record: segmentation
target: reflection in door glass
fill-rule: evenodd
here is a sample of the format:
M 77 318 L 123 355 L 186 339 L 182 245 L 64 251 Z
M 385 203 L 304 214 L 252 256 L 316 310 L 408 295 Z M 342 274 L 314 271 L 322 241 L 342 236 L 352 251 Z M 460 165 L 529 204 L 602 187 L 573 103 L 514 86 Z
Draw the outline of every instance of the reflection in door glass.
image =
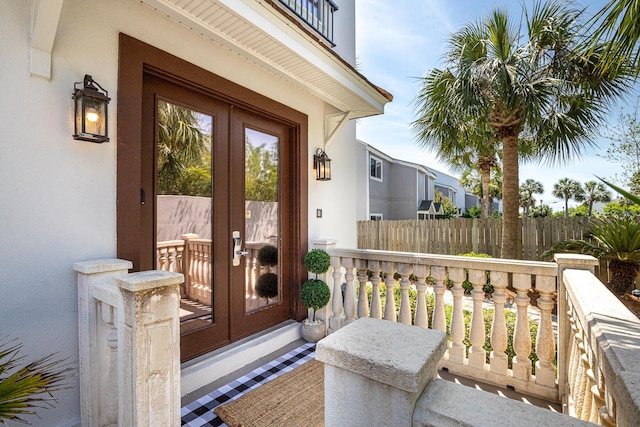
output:
M 279 170 L 278 156 L 279 138 L 275 136 L 247 128 L 245 132 L 245 230 L 247 255 L 245 269 L 246 312 L 257 310 L 279 302 L 281 290 L 279 268 L 279 203 L 278 192 Z
M 212 227 L 212 139 L 213 117 L 160 100 L 157 105 L 156 166 L 157 176 L 156 215 L 157 269 L 184 273 L 185 281 L 181 289 L 181 303 L 180 308 L 181 334 L 212 324 L 213 292 L 211 231 Z

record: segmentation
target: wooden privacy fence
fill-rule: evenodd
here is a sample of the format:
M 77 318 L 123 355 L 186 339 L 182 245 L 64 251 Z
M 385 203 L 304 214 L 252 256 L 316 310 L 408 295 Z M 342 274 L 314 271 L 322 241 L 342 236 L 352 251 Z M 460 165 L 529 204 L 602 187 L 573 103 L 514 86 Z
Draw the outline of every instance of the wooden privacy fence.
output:
M 483 219 L 471 218 L 455 218 L 434 220 L 358 221 L 358 248 L 395 251 L 455 255 L 472 252 L 489 254 L 493 257 L 500 257 L 502 218 Z M 541 254 L 555 243 L 567 239 L 582 239 L 587 227 L 589 219 L 585 217 L 544 217 L 542 218 L 520 218 L 522 237 L 519 247 L 522 259 L 539 261 Z

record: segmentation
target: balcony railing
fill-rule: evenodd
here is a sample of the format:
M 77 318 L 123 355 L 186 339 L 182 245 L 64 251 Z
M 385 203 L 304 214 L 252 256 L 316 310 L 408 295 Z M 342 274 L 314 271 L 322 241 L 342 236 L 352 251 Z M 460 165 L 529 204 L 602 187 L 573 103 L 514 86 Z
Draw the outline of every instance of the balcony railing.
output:
M 334 14 L 338 9 L 337 5 L 332 0 L 280 0 L 280 2 L 309 25 L 333 46 L 336 46 L 333 41 L 334 29 Z
M 325 275 L 334 295 L 324 314 L 332 333 L 326 342 L 348 330 L 348 340 L 333 348 L 353 355 L 335 357 L 325 354 L 326 413 L 329 419 L 340 420 L 332 425 L 355 425 L 367 416 L 401 416 L 417 425 L 437 425 L 425 419 L 436 416 L 443 424 L 490 425 L 513 416 L 513 403 L 495 401 L 490 395 L 433 380 L 432 369 L 445 367 L 461 376 L 506 387 L 563 404 L 563 411 L 583 420 L 605 425 L 632 426 L 640 419 L 640 363 L 637 354 L 640 344 L 640 321 L 619 302 L 594 275 L 595 258 L 578 255 L 556 255 L 556 263 L 547 263 L 365 250 L 336 249 L 328 242 L 318 244 L 329 251 L 333 268 Z M 108 260 L 78 264 L 80 344 L 80 380 L 87 405 L 83 407 L 83 422 L 93 426 L 92 416 L 105 417 L 103 421 L 142 419 L 149 414 L 134 412 L 146 402 L 165 402 L 170 411 L 160 415 L 173 419 L 180 388 L 159 386 L 133 390 L 135 395 L 123 395 L 120 383 L 112 378 L 143 378 L 150 372 L 172 372 L 174 382 L 178 364 L 178 285 L 182 279 L 180 274 L 159 272 L 127 274 L 128 262 Z M 519 408 L 518 422 L 522 425 L 541 425 L 547 417 L 546 425 L 582 425 L 578 420 L 561 420 L 549 410 Z M 398 402 L 390 385 L 411 393 L 407 413 L 398 414 Z M 493 310 L 489 339 L 492 349 L 488 355 L 483 347 L 486 341 L 483 310 L 488 306 Z M 331 389 L 346 390 L 358 400 L 367 395 L 368 403 L 351 405 Z M 399 281 L 400 301 L 387 297 L 383 308 L 383 288 L 389 296 Z M 163 357 L 150 356 L 147 347 L 152 340 L 162 352 Z M 516 316 L 515 330 L 510 331 L 505 320 L 507 314 Z M 483 287 L 489 278 L 494 290 L 488 299 Z M 339 382 L 346 379 L 367 388 L 363 391 Z M 404 331 L 417 338 L 392 341 Z M 513 342 L 514 355 L 508 355 L 505 350 L 509 341 Z M 179 266 L 190 277 L 192 269 L 188 264 Z M 419 344 L 424 337 L 426 344 L 444 340 L 441 346 Z M 465 315 L 472 319 L 468 331 L 464 323 Z M 536 291 L 537 301 L 532 305 L 531 290 Z M 537 355 L 537 363 L 530 360 L 532 349 Z M 374 355 L 380 356 L 381 365 L 376 367 Z M 470 297 L 464 296 L 466 288 L 472 287 Z M 368 377 L 362 382 L 353 375 Z M 166 261 L 158 266 L 180 263 Z M 388 364 L 392 355 L 397 365 Z M 512 308 L 505 301 L 512 296 Z M 171 298 L 155 298 L 161 293 Z M 346 376 L 339 370 L 351 370 Z M 451 402 L 465 402 L 462 407 Z

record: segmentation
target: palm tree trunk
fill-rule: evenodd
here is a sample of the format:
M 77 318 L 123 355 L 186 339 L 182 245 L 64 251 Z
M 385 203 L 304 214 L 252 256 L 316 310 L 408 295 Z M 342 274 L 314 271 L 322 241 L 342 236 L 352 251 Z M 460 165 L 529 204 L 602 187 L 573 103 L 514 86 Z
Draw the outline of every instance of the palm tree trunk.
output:
M 490 178 L 491 166 L 483 163 L 480 168 L 481 178 L 482 193 L 481 204 L 481 219 L 487 219 L 489 214 L 489 203 L 490 197 L 489 192 Z
M 567 218 L 569 216 L 568 211 L 568 197 L 565 197 L 565 204 L 564 217 Z
M 521 238 L 521 232 L 519 226 L 519 176 L 518 153 L 518 143 L 517 134 L 507 134 L 502 137 L 503 147 L 503 212 L 502 233 L 501 258 L 516 259 L 520 258 L 517 252 L 518 243 Z
M 591 217 L 592 215 L 593 201 L 590 201 L 589 204 L 588 213 L 588 217 Z

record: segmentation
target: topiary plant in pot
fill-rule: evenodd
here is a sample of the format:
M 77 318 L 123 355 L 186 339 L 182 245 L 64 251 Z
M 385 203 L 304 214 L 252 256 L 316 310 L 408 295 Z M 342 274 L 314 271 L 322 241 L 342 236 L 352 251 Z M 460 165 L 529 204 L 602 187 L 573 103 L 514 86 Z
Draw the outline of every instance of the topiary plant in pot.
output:
M 307 253 L 304 259 L 305 266 L 308 271 L 315 274 L 315 278 L 306 280 L 303 284 L 301 291 L 301 298 L 302 302 L 307 308 L 312 310 L 312 317 L 306 319 L 302 322 L 301 331 L 302 337 L 309 342 L 317 342 L 325 336 L 325 329 L 324 320 L 316 320 L 316 312 L 328 304 L 331 294 L 329 287 L 323 280 L 318 279 L 318 275 L 324 273 L 328 270 L 330 263 L 330 258 L 327 252 L 321 249 L 313 249 Z

